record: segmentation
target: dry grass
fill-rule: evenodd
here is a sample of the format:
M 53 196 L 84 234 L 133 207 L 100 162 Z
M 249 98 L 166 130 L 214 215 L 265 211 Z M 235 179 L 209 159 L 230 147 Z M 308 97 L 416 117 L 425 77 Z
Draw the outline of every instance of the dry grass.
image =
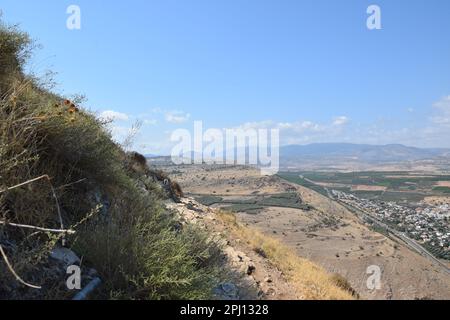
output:
M 299 257 L 294 250 L 281 243 L 280 241 L 265 235 L 258 231 L 252 228 L 244 226 L 238 223 L 234 214 L 222 211 L 216 215 L 229 227 L 236 237 L 245 241 L 254 249 L 265 253 L 269 261 L 283 272 L 288 280 L 296 290 L 296 294 L 306 300 L 351 300 L 356 298 L 352 291 L 353 291 L 345 279 L 336 275 L 331 275 L 324 269 L 308 260 Z

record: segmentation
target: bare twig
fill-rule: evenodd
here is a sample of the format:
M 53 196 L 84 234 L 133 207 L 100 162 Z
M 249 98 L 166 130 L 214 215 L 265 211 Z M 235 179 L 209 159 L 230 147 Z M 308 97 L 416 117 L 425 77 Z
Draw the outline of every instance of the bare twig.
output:
M 44 228 L 35 226 L 19 224 L 11 223 L 3 221 L 0 221 L 0 225 L 10 226 L 19 228 L 23 228 L 28 229 L 35 230 L 43 232 L 59 233 L 68 234 L 73 234 L 77 233 L 73 230 L 67 229 L 58 229 Z
M 66 188 L 74 185 L 77 184 L 81 183 L 87 180 L 88 179 L 85 178 L 81 179 L 77 181 L 64 185 L 57 187 L 58 190 Z
M 79 226 L 83 224 L 91 218 L 96 214 L 99 213 L 103 206 L 104 205 L 98 205 L 93 209 L 91 210 L 89 214 L 82 219 L 74 225 L 73 224 L 72 229 L 76 229 Z
M 11 187 L 6 188 L 8 189 L 0 190 L 0 194 L 6 192 L 4 191 L 9 191 L 15 189 L 29 184 L 35 182 L 39 180 L 46 179 L 49 181 L 50 181 L 50 179 L 48 175 L 44 175 L 27 181 Z
M 42 287 L 33 285 L 26 282 L 21 278 L 19 277 L 11 265 L 7 257 L 5 252 L 4 252 L 3 248 L 0 243 L 0 252 L 9 270 L 14 276 L 18 282 L 22 283 L 22 284 L 31 288 L 38 289 L 42 289 Z
M 53 197 L 54 197 L 57 209 L 58 216 L 60 223 L 61 230 L 62 229 L 64 229 L 64 225 L 63 223 L 61 211 L 58 199 L 54 188 L 50 181 L 51 180 L 48 180 L 51 188 Z

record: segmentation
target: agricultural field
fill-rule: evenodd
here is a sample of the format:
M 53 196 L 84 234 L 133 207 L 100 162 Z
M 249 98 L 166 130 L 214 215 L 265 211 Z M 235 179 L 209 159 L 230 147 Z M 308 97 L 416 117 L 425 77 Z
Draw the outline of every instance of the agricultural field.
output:
M 450 194 L 450 175 L 428 174 L 401 171 L 395 172 L 319 172 L 302 171 L 298 172 L 283 172 L 278 175 L 286 180 L 309 188 L 323 195 L 327 195 L 327 189 L 332 189 L 353 194 L 358 197 L 373 200 L 414 203 L 419 202 L 430 196 L 441 196 Z
M 216 205 L 222 208 L 222 209 L 236 213 L 243 212 L 251 214 L 256 213 L 268 207 L 288 208 L 308 210 L 312 208 L 308 205 L 303 203 L 298 194 L 293 192 L 291 193 L 278 193 L 270 195 L 261 195 L 257 196 L 234 198 L 236 197 L 225 197 L 204 195 L 195 197 L 196 200 L 202 204 L 207 206 Z

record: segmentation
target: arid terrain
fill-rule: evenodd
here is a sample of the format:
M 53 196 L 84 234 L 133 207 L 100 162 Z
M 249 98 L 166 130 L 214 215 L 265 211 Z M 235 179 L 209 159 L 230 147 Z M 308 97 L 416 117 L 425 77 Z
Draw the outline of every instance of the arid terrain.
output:
M 323 267 L 331 273 L 337 273 L 346 278 L 362 299 L 450 299 L 450 276 L 444 268 L 407 247 L 403 242 L 391 239 L 371 229 L 353 213 L 338 203 L 308 188 L 284 180 L 277 176 L 263 177 L 257 169 L 238 166 L 199 166 L 161 166 L 175 179 L 180 183 L 186 195 L 213 208 L 223 208 L 234 211 L 239 221 L 279 240 L 296 250 L 297 254 Z M 366 274 L 368 266 L 378 266 L 381 270 L 381 289 L 377 290 L 368 289 L 367 280 L 371 274 Z M 296 192 L 298 198 L 296 203 L 289 203 L 292 199 L 282 197 Z

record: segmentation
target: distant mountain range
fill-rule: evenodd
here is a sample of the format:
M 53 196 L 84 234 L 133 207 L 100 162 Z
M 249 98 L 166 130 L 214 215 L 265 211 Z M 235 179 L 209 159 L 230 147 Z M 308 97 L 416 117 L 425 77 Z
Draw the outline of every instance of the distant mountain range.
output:
M 154 158 L 163 157 L 161 155 L 151 154 L 145 154 L 144 156 L 147 158 Z
M 312 169 L 325 168 L 353 168 L 354 170 L 368 168 L 375 166 L 397 164 L 402 168 L 407 168 L 406 162 L 412 165 L 413 163 L 426 161 L 435 164 L 444 162 L 450 171 L 450 149 L 436 148 L 420 148 L 407 146 L 399 144 L 379 145 L 358 144 L 344 143 L 316 143 L 307 145 L 290 145 L 280 147 L 280 166 L 283 168 L 307 168 Z M 152 154 L 145 155 L 150 161 L 155 163 L 161 161 L 166 162 L 171 161 L 171 156 L 160 156 Z M 195 152 L 191 152 L 192 160 Z M 248 150 L 243 152 L 248 153 Z
M 393 162 L 412 161 L 432 159 L 450 156 L 450 149 L 426 148 L 421 148 L 411 147 L 399 144 L 379 145 L 356 144 L 346 143 L 316 143 L 318 144 L 300 145 L 293 145 L 285 146 L 280 148 L 280 155 L 281 161 L 306 160 L 333 160 L 331 159 L 342 160 L 357 161 L 370 163 Z

